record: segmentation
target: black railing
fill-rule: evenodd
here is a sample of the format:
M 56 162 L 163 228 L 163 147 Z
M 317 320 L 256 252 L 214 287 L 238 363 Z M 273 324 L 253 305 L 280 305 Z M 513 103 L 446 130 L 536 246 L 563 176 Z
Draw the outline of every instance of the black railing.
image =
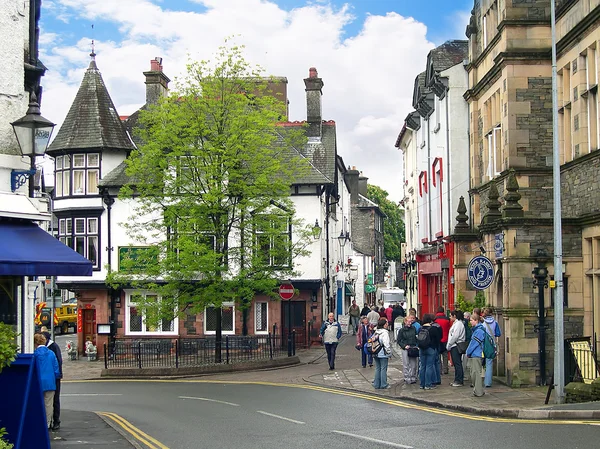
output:
M 565 340 L 565 383 L 574 382 L 581 382 L 590 383 L 594 380 L 599 377 L 598 365 L 596 355 L 590 343 L 590 337 L 581 337 L 579 338 L 571 338 Z
M 292 339 L 283 338 L 279 335 L 272 334 L 248 336 L 224 336 L 221 342 L 221 361 L 216 363 L 215 348 L 215 337 L 195 338 L 160 339 L 143 339 L 139 340 L 125 339 L 117 339 L 112 346 L 104 345 L 105 368 L 143 368 L 164 367 L 168 368 L 191 367 L 197 367 L 222 364 L 234 364 L 255 361 L 268 360 L 295 355 L 297 346 L 303 346 L 303 342 L 298 341 L 300 335 L 292 332 Z

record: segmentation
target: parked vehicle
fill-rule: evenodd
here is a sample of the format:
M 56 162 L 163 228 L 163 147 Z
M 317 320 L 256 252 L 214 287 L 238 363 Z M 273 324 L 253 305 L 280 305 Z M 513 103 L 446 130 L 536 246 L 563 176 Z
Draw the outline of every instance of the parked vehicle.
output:
M 405 301 L 405 291 L 401 289 L 397 288 L 378 288 L 376 293 L 377 297 L 377 303 L 379 306 L 383 306 L 387 308 L 390 304 L 399 304 Z
M 58 320 L 58 326 L 61 330 L 61 333 L 64 334 L 68 333 L 70 328 L 77 329 L 77 307 L 74 305 L 65 305 L 56 308 L 55 313 Z

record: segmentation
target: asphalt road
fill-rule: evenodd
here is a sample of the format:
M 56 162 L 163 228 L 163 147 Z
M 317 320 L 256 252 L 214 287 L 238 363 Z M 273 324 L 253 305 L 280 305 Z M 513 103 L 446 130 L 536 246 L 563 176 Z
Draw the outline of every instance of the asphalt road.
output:
M 62 408 L 74 410 L 110 412 L 127 421 L 116 422 L 123 427 L 126 422 L 131 428 L 145 433 L 147 445 L 140 446 L 155 449 L 243 448 L 282 449 L 318 447 L 327 449 L 386 448 L 460 449 L 507 448 L 571 449 L 596 447 L 600 436 L 600 426 L 587 424 L 534 423 L 495 419 L 468 419 L 443 409 L 436 413 L 420 410 L 418 406 L 356 393 L 329 391 L 320 387 L 280 386 L 265 384 L 216 383 L 185 381 L 130 381 L 121 380 L 112 382 L 94 381 L 63 383 Z

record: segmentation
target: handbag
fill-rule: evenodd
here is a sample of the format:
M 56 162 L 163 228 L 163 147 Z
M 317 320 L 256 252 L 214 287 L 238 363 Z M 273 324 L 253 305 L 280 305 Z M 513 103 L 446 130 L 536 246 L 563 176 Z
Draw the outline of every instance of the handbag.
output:
M 407 349 L 408 355 L 408 357 L 413 358 L 419 357 L 419 348 L 417 347 L 409 347 L 408 351 Z
M 465 354 L 469 345 L 469 342 L 465 341 L 461 342 L 458 342 L 456 346 L 459 353 L 460 354 Z

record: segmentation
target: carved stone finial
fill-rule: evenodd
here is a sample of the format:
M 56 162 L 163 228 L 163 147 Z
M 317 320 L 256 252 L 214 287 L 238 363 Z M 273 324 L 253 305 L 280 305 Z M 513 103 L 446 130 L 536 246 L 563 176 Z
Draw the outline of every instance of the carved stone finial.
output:
M 456 218 L 457 223 L 455 227 L 455 233 L 465 233 L 470 231 L 470 227 L 467 223 L 469 217 L 466 213 L 467 209 L 463 196 L 461 196 L 459 202 L 457 210 L 458 214 Z
M 510 171 L 508 177 L 506 186 L 505 203 L 502 209 L 502 218 L 513 218 L 524 217 L 523 208 L 518 201 L 522 198 L 518 191 L 519 187 L 514 171 Z
M 490 184 L 490 188 L 488 192 L 488 199 L 486 203 L 486 206 L 488 210 L 487 213 L 483 216 L 481 224 L 483 225 L 492 223 L 503 217 L 500 211 L 501 204 L 498 200 L 499 194 L 495 181 Z

